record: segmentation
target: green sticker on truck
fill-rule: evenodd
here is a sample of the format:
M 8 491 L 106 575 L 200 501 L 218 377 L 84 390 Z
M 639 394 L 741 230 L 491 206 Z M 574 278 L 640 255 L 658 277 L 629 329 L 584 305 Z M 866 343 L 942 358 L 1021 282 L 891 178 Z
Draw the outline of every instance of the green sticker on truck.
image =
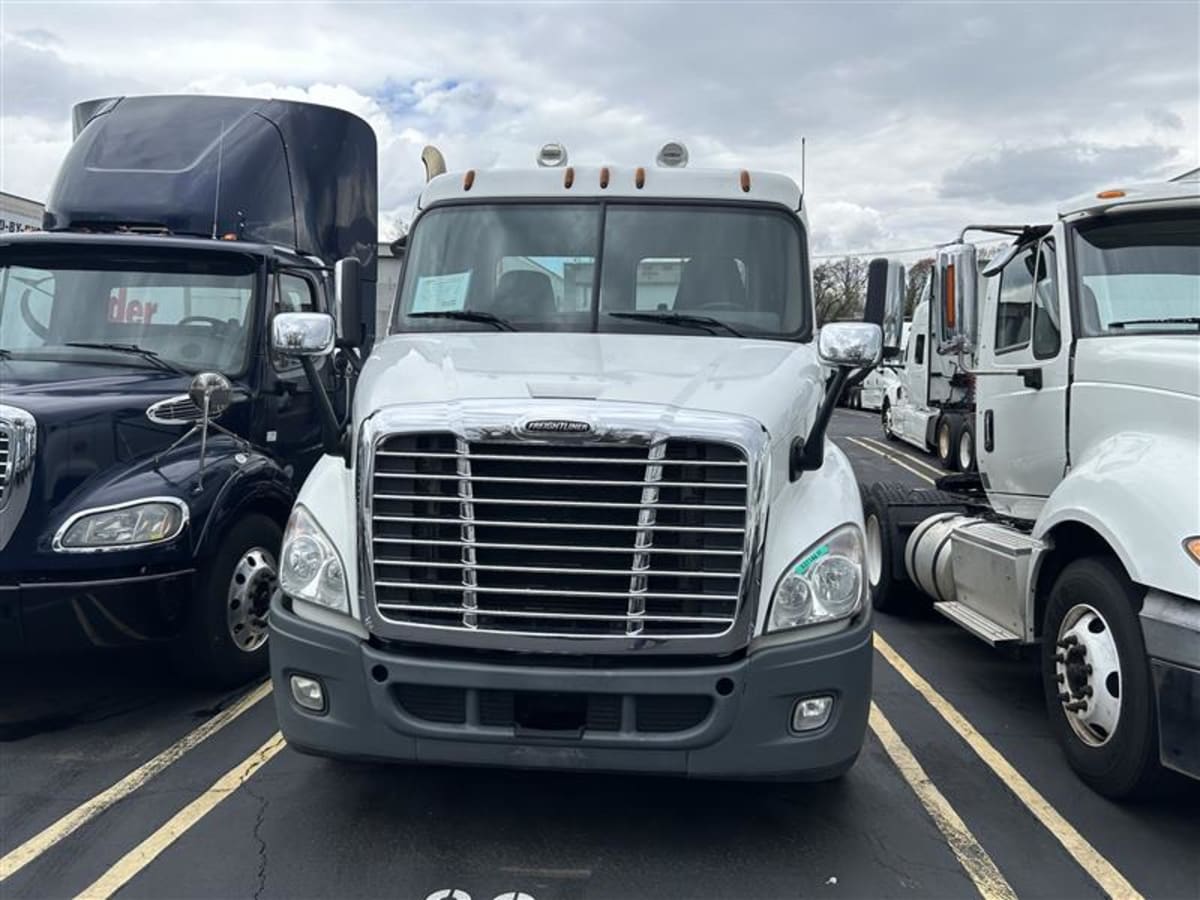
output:
M 829 546 L 826 544 L 819 547 L 795 565 L 794 574 L 804 575 L 813 564 L 823 557 L 829 554 Z

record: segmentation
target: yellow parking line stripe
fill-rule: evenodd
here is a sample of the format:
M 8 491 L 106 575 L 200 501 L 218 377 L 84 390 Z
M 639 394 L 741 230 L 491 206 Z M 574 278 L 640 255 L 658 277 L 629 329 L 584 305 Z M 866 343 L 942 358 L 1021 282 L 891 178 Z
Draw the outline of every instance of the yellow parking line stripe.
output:
M 275 732 L 261 747 L 224 775 L 140 844 L 122 858 L 79 895 L 79 899 L 96 900 L 111 897 L 194 825 L 238 788 L 285 747 L 286 743 L 279 732 Z
M 930 463 L 918 457 L 910 451 L 889 444 L 884 441 L 874 438 L 866 437 L 862 440 L 883 450 L 910 461 L 925 470 L 932 473 L 935 479 L 948 473 L 940 467 Z
M 875 647 L 895 670 L 924 698 L 1056 839 L 1066 851 L 1109 896 L 1115 898 L 1141 898 L 1140 894 L 1124 876 L 1103 856 L 1049 803 L 965 717 L 939 693 L 898 654 L 877 632 L 874 637 Z
M 920 764 L 877 705 L 872 701 L 870 709 L 870 726 L 894 764 L 917 796 L 984 900 L 1016 900 L 1017 895 L 963 821 L 941 792 L 929 778 Z
M 271 684 L 268 680 L 207 720 L 174 744 L 99 794 L 86 801 L 0 859 L 0 883 L 9 877 L 85 824 L 135 791 L 193 748 L 243 714 L 271 691 Z
M 846 439 L 859 446 L 885 458 L 930 484 L 934 484 L 934 479 L 923 473 L 900 461 L 899 457 L 889 452 L 886 452 L 853 437 L 847 437 Z

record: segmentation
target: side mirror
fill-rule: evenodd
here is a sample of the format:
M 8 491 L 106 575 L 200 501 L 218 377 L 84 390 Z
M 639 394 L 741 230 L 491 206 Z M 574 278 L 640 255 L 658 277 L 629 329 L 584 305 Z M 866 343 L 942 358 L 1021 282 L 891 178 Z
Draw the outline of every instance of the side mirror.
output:
M 361 284 L 362 264 L 356 257 L 347 257 L 337 261 L 334 271 L 335 304 L 340 317 L 342 338 L 347 345 L 357 347 L 362 345 L 364 336 L 361 309 Z
M 325 313 L 313 313 L 278 313 L 272 321 L 272 349 L 279 354 L 295 357 L 317 357 L 329 355 L 333 350 L 336 338 L 335 324 L 332 316 Z
M 941 348 L 958 348 L 969 352 L 975 343 L 978 303 L 978 281 L 979 277 L 976 248 L 972 243 L 958 243 L 939 248 L 936 257 L 930 308 L 933 325 L 932 331 Z
M 818 342 L 818 353 L 822 362 L 835 367 L 858 368 L 875 366 L 882 358 L 883 336 L 880 326 L 872 323 L 837 322 L 826 324 L 820 331 Z
M 906 282 L 905 277 L 905 267 L 899 262 L 879 258 L 871 261 L 868 267 L 867 291 L 863 321 L 880 326 L 882 330 L 883 358 L 889 358 L 898 355 L 901 343 Z

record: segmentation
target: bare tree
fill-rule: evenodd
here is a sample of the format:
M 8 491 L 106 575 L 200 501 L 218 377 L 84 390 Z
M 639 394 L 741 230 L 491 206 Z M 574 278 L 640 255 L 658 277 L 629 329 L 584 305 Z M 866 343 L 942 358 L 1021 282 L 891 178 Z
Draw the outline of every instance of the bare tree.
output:
M 828 322 L 844 319 L 860 318 L 864 307 L 867 270 L 866 263 L 860 258 L 848 256 L 841 259 L 829 261 L 816 267 L 813 272 L 816 313 L 818 327 Z

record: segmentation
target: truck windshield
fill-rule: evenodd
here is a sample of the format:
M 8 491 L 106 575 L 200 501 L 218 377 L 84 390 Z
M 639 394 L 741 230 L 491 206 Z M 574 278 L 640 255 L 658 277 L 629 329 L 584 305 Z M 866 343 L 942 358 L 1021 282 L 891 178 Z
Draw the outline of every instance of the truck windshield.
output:
M 1200 329 L 1200 221 L 1192 210 L 1104 219 L 1078 225 L 1074 236 L 1075 262 L 1082 336 L 1174 332 L 1197 333 Z
M 807 340 L 811 328 L 801 226 L 788 212 L 757 207 L 615 203 L 458 205 L 432 209 L 422 216 L 411 237 L 403 283 L 393 317 L 393 331 L 481 331 L 507 329 L 539 331 L 666 333 Z
M 76 360 L 118 366 L 169 368 L 192 372 L 216 370 L 231 376 L 242 375 L 248 363 L 248 335 L 251 331 L 255 275 L 255 262 L 243 256 L 166 257 L 132 263 L 128 258 L 112 264 L 93 257 L 69 259 L 42 250 L 36 256 L 0 259 L 0 346 L 10 358 Z

